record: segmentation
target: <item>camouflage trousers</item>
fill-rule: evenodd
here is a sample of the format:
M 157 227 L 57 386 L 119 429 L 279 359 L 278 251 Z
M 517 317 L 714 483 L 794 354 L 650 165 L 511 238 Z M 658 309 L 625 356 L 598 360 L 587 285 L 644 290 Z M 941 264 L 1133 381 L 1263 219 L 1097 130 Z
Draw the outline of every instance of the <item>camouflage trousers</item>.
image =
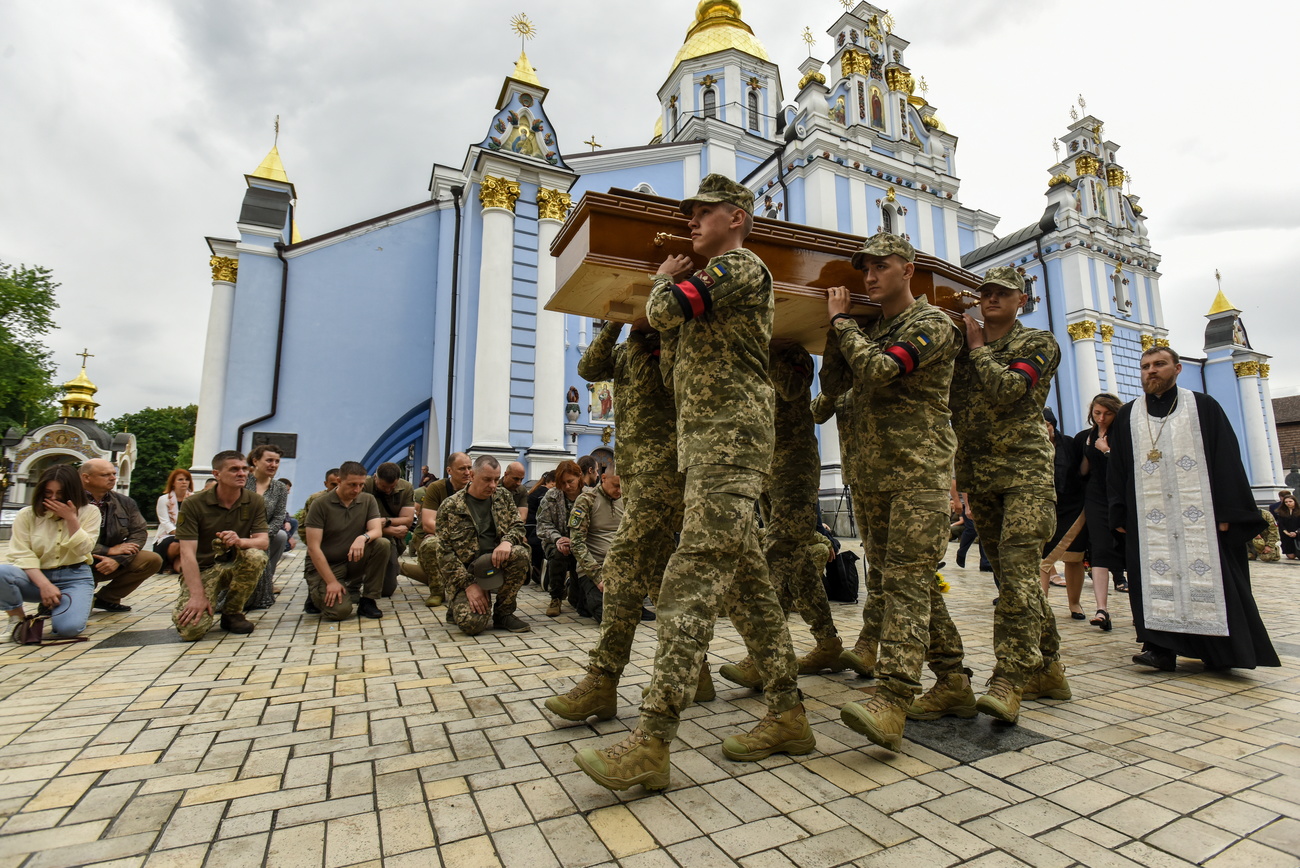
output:
M 1279 562 L 1281 557 L 1278 541 L 1257 537 L 1251 541 L 1251 547 L 1249 553 L 1253 559 L 1257 559 L 1262 562 Z
M 858 492 L 855 499 L 868 567 L 868 596 L 859 643 L 879 642 L 876 673 L 880 680 L 879 693 L 886 694 L 900 705 L 907 705 L 920 689 L 921 666 L 926 661 L 938 677 L 961 669 L 964 651 L 959 633 L 949 615 L 935 577 L 938 563 L 947 547 L 949 525 L 947 490 L 911 490 L 890 492 Z M 879 622 L 873 622 L 873 608 L 878 614 Z
M 657 601 L 665 567 L 676 545 L 675 536 L 682 528 L 684 477 L 681 473 L 667 472 L 660 474 L 642 474 L 621 476 L 625 506 L 624 516 L 602 567 L 602 576 L 605 584 L 603 610 L 599 641 L 590 654 L 591 666 L 609 677 L 620 677 L 629 660 L 636 627 L 640 624 L 643 600 L 648 596 Z
M 653 678 L 642 706 L 641 727 L 645 733 L 667 740 L 675 738 L 681 710 L 692 701 L 704 655 L 711 640 L 719 607 L 725 610 L 740 633 L 762 679 L 769 709 L 780 714 L 801 702 L 796 682 L 797 665 L 786 623 L 758 541 L 755 502 L 763 487 L 763 472 L 726 465 L 696 465 L 686 471 L 682 536 L 666 567 L 658 604 L 658 641 Z
M 379 537 L 366 544 L 361 560 L 354 562 L 346 561 L 329 564 L 334 578 L 344 585 L 346 592 L 332 607 L 325 604 L 326 581 L 316 572 L 309 558 L 305 570 L 305 577 L 310 598 L 320 610 L 325 620 L 340 621 L 351 616 L 355 598 L 365 597 L 374 600 L 379 599 L 384 587 L 387 571 L 394 546 L 389 538 Z
M 201 571 L 200 576 L 206 597 L 215 609 L 220 594 L 225 591 L 225 601 L 221 611 L 225 614 L 241 614 L 245 603 L 261 577 L 267 563 L 267 552 L 257 549 L 242 549 L 237 551 L 234 560 L 230 562 L 218 562 L 208 569 Z M 178 620 L 180 613 L 189 602 L 190 592 L 183 576 L 178 577 L 180 592 L 172 617 L 173 622 L 184 641 L 196 641 L 204 637 L 213 625 L 213 615 L 204 613 L 198 621 L 182 627 Z
M 416 552 L 418 562 L 423 573 L 426 578 L 426 583 L 432 591 L 439 589 L 441 583 L 436 577 L 442 576 L 442 569 L 440 564 L 441 554 L 437 536 L 433 534 L 428 534 L 422 539 Z
M 814 638 L 819 641 L 838 637 L 822 577 L 825 570 L 831 547 L 825 537 L 814 531 L 807 531 L 802 539 L 768 536 L 764 540 L 764 550 L 769 572 L 784 612 L 797 611 L 808 625 Z
M 1055 530 L 1055 492 L 1051 486 L 1027 486 L 994 493 L 968 493 L 968 501 L 987 557 L 999 584 L 998 602 L 994 614 L 994 645 L 997 672 L 1017 686 L 1023 686 L 1030 676 L 1059 657 L 1060 639 L 1054 616 L 1041 588 L 1040 567 L 1043 548 Z
M 494 620 L 515 613 L 517 606 L 517 595 L 531 569 L 531 549 L 526 545 L 515 545 L 502 568 L 504 578 L 502 587 L 496 592 L 491 610 L 487 613 L 477 613 L 472 610 L 465 591 L 457 591 L 445 583 L 444 588 L 446 595 L 449 621 L 468 635 L 477 635 L 492 626 Z M 441 572 L 434 575 L 446 575 Z

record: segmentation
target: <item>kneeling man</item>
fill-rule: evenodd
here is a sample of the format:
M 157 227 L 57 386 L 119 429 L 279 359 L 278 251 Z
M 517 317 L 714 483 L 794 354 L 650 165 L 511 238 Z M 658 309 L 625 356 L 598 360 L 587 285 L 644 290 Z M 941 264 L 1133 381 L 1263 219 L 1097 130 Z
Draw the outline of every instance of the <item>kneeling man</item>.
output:
M 498 489 L 500 463 L 488 454 L 475 459 L 469 484 L 449 497 L 439 506 L 436 531 L 449 621 L 459 627 L 468 635 L 476 635 L 491 626 L 516 632 L 530 632 L 532 627 L 515 615 L 517 594 L 529 572 L 531 555 L 513 497 L 504 489 Z M 495 588 L 498 577 L 501 581 L 494 606 L 484 585 Z
M 367 479 L 365 467 L 357 462 L 344 462 L 340 467 L 340 482 L 334 490 L 318 498 L 312 505 L 305 522 L 308 556 L 305 573 L 311 600 L 327 619 L 337 621 L 351 617 L 354 596 L 358 596 L 357 611 L 363 617 L 378 619 L 384 615 L 375 602 L 382 592 L 389 564 L 391 543 L 383 535 L 384 521 L 375 497 L 362 491 Z

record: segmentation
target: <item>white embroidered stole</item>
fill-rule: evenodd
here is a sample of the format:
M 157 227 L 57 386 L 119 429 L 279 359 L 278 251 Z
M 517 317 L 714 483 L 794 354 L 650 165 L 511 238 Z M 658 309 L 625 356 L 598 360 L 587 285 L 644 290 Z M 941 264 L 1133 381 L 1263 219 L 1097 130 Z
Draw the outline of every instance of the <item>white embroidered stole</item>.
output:
M 1130 517 L 1130 524 L 1140 524 L 1139 536 L 1142 577 L 1142 604 L 1146 627 L 1152 630 L 1227 637 L 1228 633 L 1223 578 L 1210 482 L 1194 393 L 1179 388 L 1175 410 L 1164 421 L 1148 416 L 1145 396 L 1132 402 L 1131 434 L 1136 480 L 1137 515 Z

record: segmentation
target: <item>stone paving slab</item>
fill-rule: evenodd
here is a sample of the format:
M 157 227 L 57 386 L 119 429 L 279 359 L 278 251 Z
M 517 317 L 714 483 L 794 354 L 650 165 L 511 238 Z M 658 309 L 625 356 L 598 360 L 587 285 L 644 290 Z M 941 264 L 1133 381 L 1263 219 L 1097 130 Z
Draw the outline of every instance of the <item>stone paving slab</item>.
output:
M 983 718 L 914 728 L 897 755 L 874 746 L 839 723 L 838 709 L 872 684 L 849 673 L 800 679 L 819 749 L 805 757 L 732 764 L 719 750 L 725 735 L 752 726 L 765 710 L 758 694 L 717 681 L 718 699 L 687 710 L 675 750 L 672 786 L 663 794 L 605 792 L 574 767 L 574 750 L 607 743 L 632 726 L 654 651 L 653 624 L 640 628 L 620 692 L 620 718 L 588 725 L 554 720 L 541 703 L 582 676 L 597 625 L 570 613 L 546 619 L 547 598 L 531 586 L 521 593 L 521 613 L 534 632 L 466 637 L 446 627 L 443 609 L 424 608 L 420 586 L 403 583 L 379 620 L 329 624 L 303 613 L 302 551 L 281 560 L 279 601 L 269 610 L 250 614 L 257 630 L 245 638 L 215 630 L 197 644 L 167 641 L 176 577 L 154 577 L 131 597 L 132 613 L 92 615 L 86 644 L 0 651 L 0 866 L 351 866 L 714 866 L 953 865 L 1300 866 L 1300 612 L 1291 599 L 1300 564 L 1253 565 L 1255 594 L 1285 666 L 1214 674 L 1187 660 L 1176 673 L 1151 673 L 1128 662 L 1136 650 L 1125 596 L 1112 595 L 1113 633 L 1070 620 L 1061 588 L 1052 593 L 1074 700 L 1025 703 L 1019 728 L 995 732 Z M 991 672 L 992 584 L 988 574 L 953 568 L 948 606 L 961 630 L 978 687 Z M 709 654 L 715 667 L 745 654 L 734 628 L 721 622 Z M 843 635 L 853 638 L 861 625 L 858 604 L 831 605 Z M 800 651 L 813 643 L 797 616 L 790 629 Z

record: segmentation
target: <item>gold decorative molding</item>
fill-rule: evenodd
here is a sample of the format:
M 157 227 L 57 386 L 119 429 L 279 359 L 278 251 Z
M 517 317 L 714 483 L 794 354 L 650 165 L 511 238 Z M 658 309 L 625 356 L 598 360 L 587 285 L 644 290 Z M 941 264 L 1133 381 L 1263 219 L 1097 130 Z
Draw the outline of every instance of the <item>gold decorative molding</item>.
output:
M 892 67 L 885 70 L 886 82 L 891 91 L 899 91 L 911 94 L 915 88 L 915 81 L 911 75 L 899 67 Z
M 1135 215 L 1140 215 L 1143 213 L 1143 209 L 1138 205 L 1134 203 L 1130 200 L 1132 210 Z
M 233 283 L 237 281 L 238 260 L 230 257 L 221 257 L 213 255 L 210 259 L 210 265 L 212 269 L 212 281 L 223 281 Z
M 565 219 L 572 205 L 571 198 L 569 194 L 557 190 L 546 188 L 540 188 L 537 195 L 538 213 L 539 219 L 551 219 L 561 221 Z
M 1166 338 L 1156 338 L 1153 344 L 1157 347 L 1169 347 L 1171 342 Z
M 873 65 L 869 56 L 851 49 L 847 49 L 842 53 L 840 61 L 842 78 L 855 74 L 868 76 Z
M 1081 177 L 1095 174 L 1099 166 L 1098 160 L 1094 157 L 1088 154 L 1083 154 L 1078 157 L 1075 163 L 1075 167 L 1076 175 Z
M 886 201 L 892 203 L 896 203 L 896 193 L 895 189 L 892 185 L 887 189 L 886 196 Z
M 480 195 L 480 201 L 484 209 L 497 208 L 513 211 L 520 194 L 520 187 L 519 182 L 492 176 L 485 176 L 481 184 Z
M 1125 178 L 1125 174 L 1123 170 L 1117 167 L 1108 167 L 1106 175 L 1108 186 L 1113 187 L 1121 187 Z
M 1097 323 L 1090 320 L 1083 320 L 1067 325 L 1067 331 L 1073 341 L 1077 341 L 1094 339 L 1097 329 Z
M 1141 345 L 1144 352 L 1155 345 L 1155 339 L 1154 335 L 1144 334 L 1141 337 Z
M 1110 324 L 1102 324 L 1100 327 L 1100 332 L 1104 343 L 1111 343 L 1114 333 L 1114 327 Z
M 1258 363 L 1258 374 L 1261 379 L 1266 379 L 1269 377 L 1270 369 L 1270 365 L 1267 363 Z
M 811 82 L 816 82 L 825 86 L 826 80 L 825 75 L 819 71 L 813 70 L 804 75 L 800 80 L 798 84 L 798 90 L 801 90 Z
M 1051 177 L 1049 181 L 1049 189 L 1063 184 L 1067 184 L 1072 180 L 1068 174 L 1056 174 Z
M 1259 363 L 1255 361 L 1247 361 L 1245 362 L 1235 363 L 1233 366 L 1235 374 L 1239 378 L 1251 377 L 1259 375 Z

